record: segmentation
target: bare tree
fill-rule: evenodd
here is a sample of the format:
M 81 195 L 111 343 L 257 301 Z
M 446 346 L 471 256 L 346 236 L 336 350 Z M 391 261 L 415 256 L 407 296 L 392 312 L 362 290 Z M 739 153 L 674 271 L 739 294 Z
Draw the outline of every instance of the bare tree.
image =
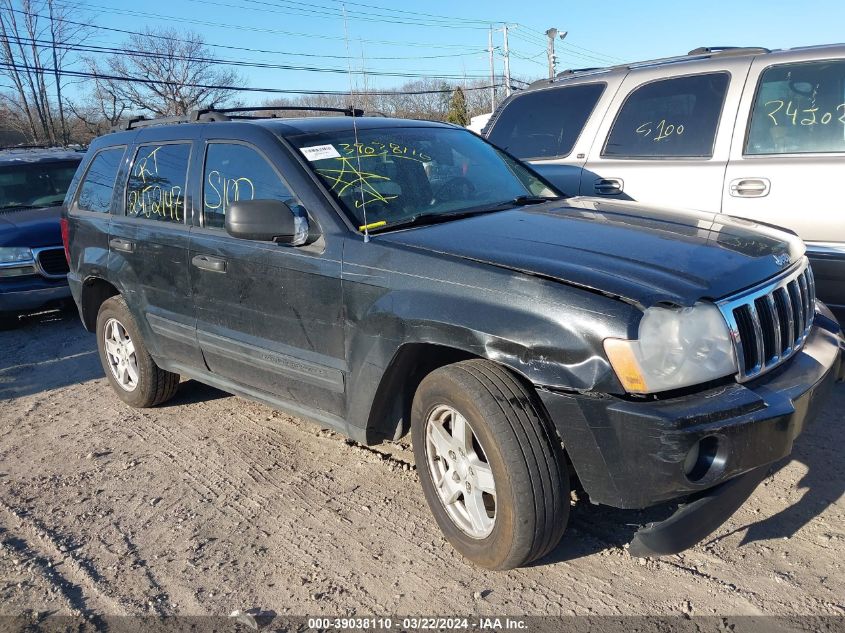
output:
M 73 44 L 78 43 L 87 29 L 67 21 L 66 16 L 75 7 L 54 5 L 52 0 L 0 0 L 0 73 L 9 79 L 11 85 L 7 92 L 0 93 L 0 98 L 11 114 L 10 125 L 23 132 L 34 141 L 45 141 L 50 143 L 67 142 L 67 134 L 59 96 L 61 88 L 61 71 L 68 55 L 73 52 Z M 51 84 L 56 91 L 55 97 L 48 88 Z
M 90 70 L 98 75 L 97 91 L 129 109 L 161 116 L 182 115 L 195 108 L 226 104 L 232 97 L 230 87 L 243 85 L 243 80 L 236 72 L 222 69 L 212 57 L 201 36 L 194 33 L 183 33 L 173 29 L 145 29 L 142 34 L 132 35 L 124 45 L 125 53 L 108 56 L 102 64 L 89 59 Z M 95 95 L 95 99 L 103 100 Z
M 99 79 L 94 79 L 94 88 L 87 100 L 81 103 L 67 102 L 68 107 L 82 129 L 74 136 L 85 142 L 105 133 L 117 125 L 124 119 L 128 106 L 115 92 L 112 85 Z

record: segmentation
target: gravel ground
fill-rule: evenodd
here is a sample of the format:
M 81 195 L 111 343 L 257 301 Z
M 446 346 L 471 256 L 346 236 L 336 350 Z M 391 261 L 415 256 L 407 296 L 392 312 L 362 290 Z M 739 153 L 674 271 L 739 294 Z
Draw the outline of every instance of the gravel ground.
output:
M 25 613 L 151 615 L 222 615 L 257 608 L 293 615 L 452 614 L 733 615 L 845 615 L 845 453 L 842 449 L 845 385 L 838 385 L 822 416 L 799 438 L 792 460 L 778 465 L 745 505 L 706 542 L 682 554 L 657 560 L 632 558 L 624 547 L 643 514 L 577 504 L 563 542 L 548 558 L 531 567 L 509 572 L 484 572 L 465 563 L 441 536 L 425 504 L 408 444 L 401 442 L 367 449 L 300 420 L 191 381 L 182 382 L 177 399 L 157 409 L 133 410 L 114 397 L 99 365 L 93 336 L 85 332 L 72 311 L 28 317 L 16 329 L 0 332 L 0 615 Z

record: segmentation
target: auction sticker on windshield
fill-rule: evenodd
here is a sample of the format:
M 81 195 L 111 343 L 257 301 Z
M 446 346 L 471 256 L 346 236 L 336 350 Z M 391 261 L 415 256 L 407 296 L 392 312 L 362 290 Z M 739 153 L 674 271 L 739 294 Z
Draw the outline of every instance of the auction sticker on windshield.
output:
M 306 147 L 302 147 L 301 150 L 305 157 L 310 161 L 314 161 L 331 158 L 338 158 L 341 156 L 332 144 L 325 144 L 321 145 Z

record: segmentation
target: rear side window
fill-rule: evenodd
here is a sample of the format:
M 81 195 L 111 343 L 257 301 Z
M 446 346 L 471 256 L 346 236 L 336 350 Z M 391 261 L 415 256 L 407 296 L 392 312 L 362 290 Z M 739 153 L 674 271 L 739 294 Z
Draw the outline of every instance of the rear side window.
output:
M 769 154 L 845 152 L 845 60 L 836 60 L 773 66 L 764 71 L 761 77 L 752 111 L 750 128 L 745 147 L 745 155 Z
M 712 73 L 653 81 L 634 90 L 627 98 L 619 112 L 608 137 L 602 155 L 610 157 L 653 158 L 687 157 L 708 158 L 712 156 L 717 128 L 729 81 L 728 73 Z
M 185 192 L 188 166 L 191 147 L 189 143 L 141 146 L 136 153 L 128 183 L 126 201 L 126 215 L 130 217 L 139 217 L 159 221 L 183 223 L 185 219 Z
M 245 145 L 228 143 L 211 143 L 207 150 L 203 183 L 203 227 L 223 228 L 227 209 L 231 204 L 240 200 L 267 199 L 282 200 L 293 208 L 297 203 L 287 186 L 283 183 L 275 170 L 259 152 Z
M 113 192 L 118 171 L 125 152 L 125 147 L 116 147 L 102 150 L 96 154 L 80 186 L 77 202 L 78 208 L 85 210 L 106 213 L 110 211 Z
M 507 105 L 499 116 L 488 138 L 493 143 L 520 158 L 548 158 L 569 155 L 584 126 L 605 88 L 605 83 L 596 83 L 535 91 L 516 97 Z

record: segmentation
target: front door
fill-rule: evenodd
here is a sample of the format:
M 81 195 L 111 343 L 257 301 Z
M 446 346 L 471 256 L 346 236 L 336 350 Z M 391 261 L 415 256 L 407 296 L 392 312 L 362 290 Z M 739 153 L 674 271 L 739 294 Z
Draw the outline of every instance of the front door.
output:
M 344 386 L 345 372 L 344 331 L 341 296 L 341 241 L 320 239 L 316 243 L 298 247 L 235 238 L 227 234 L 224 227 L 227 206 L 238 200 L 280 199 L 293 208 L 303 208 L 282 177 L 286 157 L 281 146 L 267 149 L 277 155 L 270 157 L 255 145 L 224 137 L 209 138 L 205 147 L 200 224 L 192 229 L 189 257 L 199 342 L 209 370 L 227 380 L 271 395 L 289 405 L 341 417 L 345 413 Z

